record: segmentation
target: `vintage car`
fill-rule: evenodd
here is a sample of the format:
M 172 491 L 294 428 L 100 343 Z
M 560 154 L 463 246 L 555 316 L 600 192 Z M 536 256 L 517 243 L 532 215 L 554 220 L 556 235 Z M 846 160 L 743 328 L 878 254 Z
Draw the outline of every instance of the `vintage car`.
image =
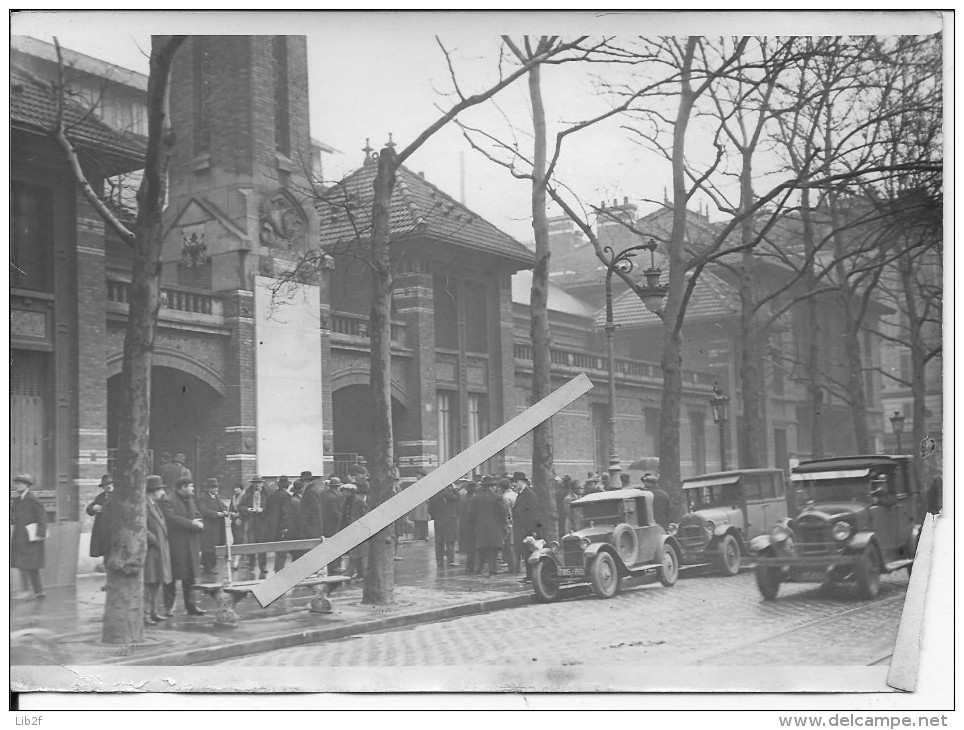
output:
M 653 518 L 653 493 L 639 489 L 623 489 L 590 494 L 572 502 L 571 507 L 576 529 L 550 545 L 537 548 L 529 556 L 535 594 L 538 600 L 545 602 L 557 600 L 562 585 L 588 582 L 596 596 L 609 599 L 618 592 L 621 578 L 655 573 L 664 586 L 675 585 L 679 575 L 680 551 L 676 539 L 667 533 Z
M 679 523 L 670 525 L 669 532 L 675 536 L 682 551 L 682 563 L 686 565 L 713 564 L 725 575 L 732 576 L 739 573 L 742 558 L 746 551 L 746 543 L 752 538 L 768 533 L 771 528 L 787 518 L 787 505 L 783 470 L 777 469 L 747 469 L 709 474 L 684 480 L 682 487 L 688 510 Z
M 774 600 L 783 582 L 819 582 L 829 586 L 839 582 L 854 581 L 862 599 L 874 599 L 879 592 L 881 574 L 912 567 L 919 537 L 922 514 L 909 456 L 872 455 L 821 459 L 802 463 L 792 470 L 790 481 L 792 496 L 801 507 L 799 514 L 749 542 L 750 552 L 757 558 L 756 575 L 758 587 L 764 599 Z

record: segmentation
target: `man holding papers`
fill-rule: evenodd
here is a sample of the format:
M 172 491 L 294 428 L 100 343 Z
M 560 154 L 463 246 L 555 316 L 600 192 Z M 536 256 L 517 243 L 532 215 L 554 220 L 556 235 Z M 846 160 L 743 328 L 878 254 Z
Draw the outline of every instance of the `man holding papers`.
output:
M 28 474 L 20 474 L 13 479 L 13 488 L 15 495 L 12 501 L 10 514 L 13 527 L 10 550 L 11 566 L 20 570 L 25 588 L 32 589 L 33 593 L 29 600 L 39 599 L 45 597 L 40 576 L 40 569 L 44 567 L 44 541 L 47 531 L 47 521 L 45 509 L 39 500 L 31 493 L 33 478 Z

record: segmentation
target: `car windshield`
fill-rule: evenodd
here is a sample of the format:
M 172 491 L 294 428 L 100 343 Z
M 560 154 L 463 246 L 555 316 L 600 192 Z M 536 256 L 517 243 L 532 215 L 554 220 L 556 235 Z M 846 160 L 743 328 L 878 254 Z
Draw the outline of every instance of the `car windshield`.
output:
M 850 477 L 838 479 L 805 479 L 793 482 L 794 489 L 806 493 L 808 499 L 818 503 L 826 502 L 855 501 L 868 502 L 870 498 L 869 493 L 871 488 L 869 478 L 856 478 Z
M 684 489 L 690 512 L 710 507 L 732 506 L 741 503 L 740 486 L 735 484 L 718 485 L 699 487 L 688 487 L 684 484 Z
M 582 529 L 589 526 L 590 521 L 596 526 L 605 525 L 616 525 L 623 521 L 622 517 L 621 500 L 609 500 L 585 503 L 581 505 L 572 505 L 572 511 L 576 529 Z

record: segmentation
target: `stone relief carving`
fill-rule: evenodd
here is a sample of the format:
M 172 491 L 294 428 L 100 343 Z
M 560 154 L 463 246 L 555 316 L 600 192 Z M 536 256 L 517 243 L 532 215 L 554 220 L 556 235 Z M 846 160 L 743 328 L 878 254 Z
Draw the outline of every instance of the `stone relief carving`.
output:
M 278 190 L 267 198 L 262 204 L 259 211 L 261 240 L 262 245 L 277 248 L 291 248 L 305 245 L 307 241 L 307 218 L 301 206 L 284 190 Z

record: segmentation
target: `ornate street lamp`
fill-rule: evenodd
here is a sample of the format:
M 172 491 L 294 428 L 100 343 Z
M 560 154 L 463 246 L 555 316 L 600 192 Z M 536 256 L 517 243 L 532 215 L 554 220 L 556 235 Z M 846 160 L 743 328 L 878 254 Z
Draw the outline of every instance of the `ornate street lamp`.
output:
M 903 431 L 905 416 L 899 411 L 895 411 L 893 416 L 889 419 L 896 438 L 896 453 L 899 454 L 902 452 L 901 439 L 901 435 Z
M 727 409 L 730 398 L 724 394 L 717 384 L 713 388 L 713 395 L 710 399 L 714 422 L 717 424 L 719 431 L 721 471 L 727 471 L 726 456 L 726 448 L 725 425 L 727 421 Z
M 634 269 L 634 258 L 639 250 L 648 250 L 651 255 L 651 266 L 643 272 L 646 282 L 645 286 L 637 286 L 633 288 L 648 310 L 655 313 L 660 310 L 668 286 L 659 284 L 661 270 L 655 266 L 654 253 L 657 247 L 656 241 L 651 237 L 648 242 L 627 248 L 617 253 L 609 246 L 602 247 L 604 252 L 609 258 L 605 281 L 606 313 L 605 329 L 607 341 L 609 417 L 608 449 L 610 484 L 614 485 L 618 484 L 618 475 L 621 470 L 616 445 L 616 399 L 615 376 L 614 334 L 616 326 L 613 315 L 611 278 L 615 270 L 629 274 Z

